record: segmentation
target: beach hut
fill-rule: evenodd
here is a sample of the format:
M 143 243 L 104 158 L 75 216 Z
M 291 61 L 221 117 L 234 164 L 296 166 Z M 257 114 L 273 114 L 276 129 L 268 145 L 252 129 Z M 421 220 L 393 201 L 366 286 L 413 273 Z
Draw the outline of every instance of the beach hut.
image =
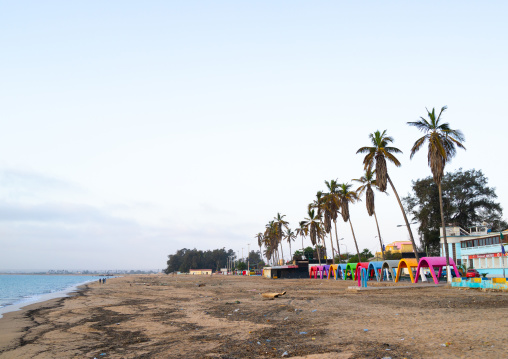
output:
M 398 265 L 395 281 L 396 282 L 398 282 L 400 277 L 401 272 L 405 267 L 408 271 L 410 276 L 411 282 L 411 284 L 415 282 L 413 274 L 413 270 L 415 270 L 418 266 L 416 259 L 412 258 L 403 258 L 405 259 L 401 259 Z
M 382 279 L 380 280 L 384 280 L 389 281 L 389 280 L 394 281 L 396 276 L 397 269 L 399 262 L 399 260 L 385 260 L 382 264 Z
M 370 262 L 368 267 L 369 279 L 372 279 L 373 279 L 374 275 L 377 281 L 381 281 L 382 279 L 382 273 L 381 273 L 383 262 L 381 262 L 377 261 L 379 262 Z M 371 277 L 372 274 L 372 278 Z
M 356 267 L 358 263 L 347 263 L 344 276 L 344 279 L 347 279 L 347 272 L 349 271 L 351 273 L 353 281 L 354 279 L 355 281 L 355 273 Z
M 446 267 L 446 257 L 424 257 L 420 259 L 418 264 L 416 273 L 420 273 L 420 268 L 429 268 L 431 274 L 435 284 L 438 284 L 440 278 L 444 267 Z M 452 258 L 449 258 L 450 265 L 452 266 L 455 273 L 456 277 L 460 277 L 458 270 Z M 439 268 L 439 272 L 436 278 L 435 269 Z M 418 274 L 415 279 L 414 283 L 418 283 Z

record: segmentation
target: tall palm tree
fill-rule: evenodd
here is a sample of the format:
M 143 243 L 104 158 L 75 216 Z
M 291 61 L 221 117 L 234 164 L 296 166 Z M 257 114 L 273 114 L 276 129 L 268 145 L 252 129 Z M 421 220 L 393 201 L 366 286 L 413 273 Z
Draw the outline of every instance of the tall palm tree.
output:
M 351 190 L 352 185 L 350 184 L 344 183 L 339 185 L 338 190 L 338 195 L 340 199 L 341 203 L 341 214 L 344 222 L 349 222 L 357 252 L 358 258 L 358 262 L 360 262 L 360 254 L 352 224 L 350 219 L 349 210 L 349 204 L 354 203 L 359 199 L 356 192 Z
M 336 220 L 337 222 L 338 214 L 340 213 L 341 201 L 339 197 L 338 191 L 339 187 L 337 180 L 331 180 L 330 182 L 324 181 L 330 194 L 333 194 L 333 196 L 330 200 L 330 209 L 332 213 L 332 219 L 334 223 L 335 232 L 336 238 L 337 249 L 339 260 L 339 264 L 341 259 L 340 247 L 337 230 L 337 225 Z
M 371 166 L 365 170 L 364 175 L 359 179 L 354 179 L 352 180 L 361 183 L 361 187 L 358 187 L 356 191 L 359 197 L 365 192 L 366 200 L 366 206 L 369 216 L 375 215 L 374 216 L 377 228 L 381 251 L 383 260 L 385 260 L 384 250 L 379 227 L 377 217 L 375 210 L 374 192 L 372 187 L 377 188 L 377 183 L 375 177 L 374 179 L 375 169 L 373 172 Z
M 278 246 L 276 232 L 276 227 L 274 221 L 270 221 L 265 227 L 264 239 L 265 243 L 266 251 L 266 255 L 267 259 L 269 258 L 272 262 L 273 265 L 276 261 L 277 250 Z
M 288 228 L 289 223 L 288 222 L 284 220 L 285 215 L 282 215 L 278 212 L 276 217 L 274 217 L 274 222 L 276 230 L 277 245 L 280 245 L 282 259 L 284 259 L 283 250 L 282 244 L 284 235 L 283 228 L 289 229 Z
M 326 219 L 323 212 L 325 208 L 323 195 L 325 194 L 321 191 L 316 192 L 316 199 L 311 203 L 310 203 L 308 207 L 309 209 L 313 208 L 317 209 L 317 217 L 319 217 L 321 221 L 322 227 L 327 225 L 325 223 Z M 323 239 L 323 244 L 325 256 L 327 252 L 326 245 L 325 241 Z
M 299 236 L 297 235 L 301 236 L 302 242 L 302 254 L 304 251 L 304 239 L 308 233 L 307 230 L 307 228 L 305 226 L 305 221 L 300 221 L 299 224 L 299 228 L 296 229 L 296 235 Z
M 323 198 L 326 222 L 330 222 L 329 228 L 325 225 L 325 229 L 330 235 L 330 239 L 332 250 L 333 262 L 335 265 L 335 257 L 333 244 L 333 240 L 331 231 L 331 221 L 333 221 L 335 230 L 337 246 L 337 250 L 340 261 L 340 248 L 338 240 L 337 229 L 336 221 L 338 216 L 340 205 L 340 200 L 337 193 L 338 185 L 337 180 L 332 180 L 329 182 L 325 180 L 325 184 L 329 192 L 325 193 Z
M 312 246 L 318 246 L 323 238 L 323 230 L 320 216 L 316 214 L 314 209 L 308 209 L 308 218 L 305 218 L 304 226 L 305 226 L 311 240 Z M 319 265 L 321 265 L 320 251 L 319 246 L 317 250 Z
M 294 241 L 296 237 L 295 233 L 289 228 L 287 228 L 285 233 L 285 237 L 289 245 L 290 251 L 290 260 L 292 260 L 293 256 L 291 249 L 291 241 Z
M 449 265 L 449 252 L 446 234 L 446 230 L 444 218 L 441 183 L 443 178 L 445 165 L 456 155 L 456 147 L 466 149 L 461 142 L 465 141 L 465 137 L 460 130 L 454 130 L 450 128 L 449 124 L 440 122 L 441 116 L 447 107 L 443 106 L 437 118 L 434 107 L 430 113 L 426 108 L 428 120 L 421 116 L 419 121 L 413 122 L 408 122 L 408 125 L 413 126 L 425 134 L 415 142 L 411 150 L 410 160 L 418 150 L 422 147 L 425 142 L 428 142 L 428 163 L 433 175 L 433 178 L 438 187 L 440 209 L 446 260 L 447 268 L 447 281 L 451 283 L 451 273 Z
M 264 242 L 264 237 L 263 233 L 259 232 L 255 237 L 257 240 L 258 245 L 260 249 L 260 256 L 264 255 L 263 254 L 262 250 L 262 246 Z
M 416 245 L 404 208 L 397 192 L 387 171 L 386 160 L 387 160 L 399 167 L 402 165 L 394 155 L 394 153 L 403 153 L 398 148 L 387 146 L 393 142 L 393 138 L 386 135 L 386 129 L 382 133 L 378 130 L 368 136 L 370 137 L 372 146 L 361 147 L 356 153 L 365 153 L 366 155 L 363 161 L 364 169 L 375 166 L 377 186 L 381 192 L 386 192 L 387 182 L 388 181 L 396 197 L 403 215 L 409 235 L 415 254 L 416 260 L 419 261 L 418 251 Z

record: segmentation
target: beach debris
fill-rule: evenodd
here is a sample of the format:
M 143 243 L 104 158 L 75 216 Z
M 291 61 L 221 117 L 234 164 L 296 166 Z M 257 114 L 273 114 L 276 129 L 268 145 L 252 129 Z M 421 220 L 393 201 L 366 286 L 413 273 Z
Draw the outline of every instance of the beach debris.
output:
M 298 333 L 301 335 L 305 335 L 308 333 L 304 331 L 303 331 Z
M 310 312 L 316 312 L 318 310 L 316 309 L 315 309 Z
M 273 299 L 286 294 L 286 291 L 278 293 L 262 293 L 262 295 L 264 298 Z
M 282 355 L 282 357 L 284 357 L 289 355 L 287 351 L 285 351 Z
M 196 283 L 196 286 L 201 287 L 205 286 L 207 284 L 202 283 L 198 283 L 197 285 Z
M 258 341 L 257 344 L 260 345 L 261 345 L 261 342 Z
M 441 346 L 446 347 L 450 346 L 452 343 L 451 342 L 447 342 L 443 344 L 441 344 Z
M 285 317 L 284 320 L 288 320 L 289 317 Z
M 271 342 L 271 340 L 267 339 L 266 338 L 266 342 Z
M 367 329 L 362 330 L 365 332 L 366 332 L 369 330 Z
M 241 302 L 237 300 L 233 302 L 226 302 L 225 304 L 229 305 L 234 304 L 240 304 Z
M 239 310 L 239 308 L 238 308 L 234 310 L 234 312 L 238 312 Z

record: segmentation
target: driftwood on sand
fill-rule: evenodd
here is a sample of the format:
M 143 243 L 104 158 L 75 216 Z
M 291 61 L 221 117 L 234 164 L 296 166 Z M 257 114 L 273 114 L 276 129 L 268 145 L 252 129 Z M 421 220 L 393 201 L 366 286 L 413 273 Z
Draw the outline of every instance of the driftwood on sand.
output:
M 286 294 L 286 291 L 278 293 L 262 293 L 262 295 L 264 298 L 273 299 Z

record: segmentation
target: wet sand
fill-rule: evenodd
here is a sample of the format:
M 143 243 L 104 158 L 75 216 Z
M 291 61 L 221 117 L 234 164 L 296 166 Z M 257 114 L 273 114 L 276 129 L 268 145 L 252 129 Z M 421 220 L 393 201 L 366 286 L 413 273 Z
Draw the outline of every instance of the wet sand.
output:
M 297 279 L 291 280 L 270 280 L 259 277 L 189 276 L 143 275 L 109 279 L 106 284 L 90 283 L 73 296 L 32 305 L 19 312 L 6 313 L 0 321 L 0 358 L 267 358 L 465 358 L 505 358 L 508 347 L 506 340 L 508 305 L 508 294 L 435 287 L 357 292 L 345 290 L 354 282 L 348 281 Z M 261 292 L 284 292 L 288 294 L 273 300 L 262 299 Z

